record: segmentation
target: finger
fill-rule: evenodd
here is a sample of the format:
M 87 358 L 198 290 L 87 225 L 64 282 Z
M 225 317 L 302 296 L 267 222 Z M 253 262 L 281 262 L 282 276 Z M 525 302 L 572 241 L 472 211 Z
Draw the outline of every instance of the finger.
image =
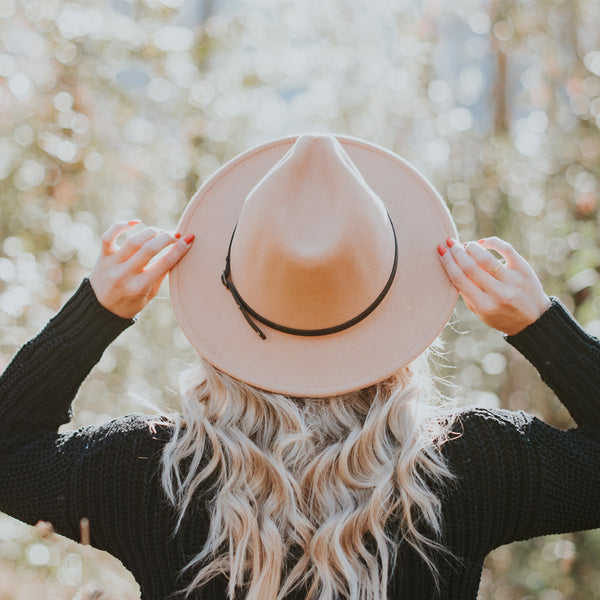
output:
M 495 236 L 492 237 L 484 238 L 478 242 L 480 246 L 489 250 L 494 250 L 500 254 L 506 261 L 508 268 L 522 268 L 527 266 L 528 264 L 522 256 L 515 250 L 511 244 Z
M 498 291 L 498 279 L 484 268 L 467 252 L 461 243 L 453 243 L 449 252 L 464 275 L 472 282 L 484 291 L 495 293 Z
M 114 245 L 117 238 L 122 234 L 141 223 L 139 220 L 132 220 L 130 221 L 119 221 L 112 225 L 102 236 L 102 253 L 109 256 L 115 252 L 115 247 Z
M 160 229 L 153 227 L 147 227 L 128 238 L 120 247 L 117 253 L 117 260 L 122 263 L 127 261 L 130 258 L 148 241 L 160 235 L 161 231 Z
M 157 279 L 156 280 L 152 280 L 152 286 L 148 297 L 150 299 L 154 298 L 157 294 L 159 290 L 162 283 L 166 276 L 166 273 L 165 273 Z
M 503 263 L 500 261 L 487 250 L 483 248 L 481 244 L 477 243 L 469 242 L 464 245 L 465 251 L 488 273 L 498 279 L 502 278 L 505 270 L 503 267 Z
M 175 237 L 165 231 L 161 233 L 145 242 L 125 263 L 129 272 L 134 273 L 140 272 L 146 269 L 151 261 L 164 249 L 175 242 Z
M 456 260 L 453 254 L 444 246 L 442 247 L 447 250 L 442 254 L 439 250 L 441 263 L 449 278 L 453 284 L 463 296 L 472 299 L 475 303 L 482 302 L 485 292 L 475 283 L 467 275 Z
M 190 240 L 189 236 L 185 239 L 180 239 L 173 244 L 172 248 L 156 261 L 147 269 L 146 274 L 150 282 L 158 282 L 157 290 L 166 275 L 183 257 L 189 250 L 193 241 L 193 236 Z

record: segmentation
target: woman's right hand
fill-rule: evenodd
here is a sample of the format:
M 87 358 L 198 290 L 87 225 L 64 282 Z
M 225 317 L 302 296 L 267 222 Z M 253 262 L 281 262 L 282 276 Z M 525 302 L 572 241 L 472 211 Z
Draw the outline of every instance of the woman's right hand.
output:
M 443 266 L 452 282 L 460 292 L 468 308 L 478 316 L 484 323 L 509 335 L 514 335 L 538 319 L 550 307 L 551 302 L 545 293 L 538 278 L 530 266 L 509 243 L 496 237 L 492 237 L 464 244 L 448 238 L 445 244 L 438 245 L 438 252 Z M 505 261 L 499 261 L 487 250 L 494 250 L 502 256 Z
M 100 304 L 118 316 L 125 318 L 132 318 L 143 309 L 157 293 L 165 276 L 188 251 L 193 240 L 193 234 L 184 239 L 152 227 L 145 228 L 133 234 L 119 247 L 116 242 L 117 238 L 139 224 L 139 221 L 117 222 L 103 235 L 101 253 L 89 278 L 93 290 Z M 150 263 L 156 256 L 168 246 L 173 246 L 159 258 Z

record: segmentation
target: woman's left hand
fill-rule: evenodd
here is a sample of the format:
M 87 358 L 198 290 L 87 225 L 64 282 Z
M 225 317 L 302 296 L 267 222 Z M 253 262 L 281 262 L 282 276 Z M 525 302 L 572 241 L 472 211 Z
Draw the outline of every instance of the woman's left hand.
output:
M 139 221 L 117 222 L 103 235 L 101 253 L 89 278 L 93 290 L 100 304 L 113 313 L 124 318 L 132 318 L 143 309 L 157 293 L 165 276 L 188 251 L 193 240 L 193 235 L 182 239 L 164 231 L 154 228 L 146 228 L 130 236 L 121 246 L 117 246 L 116 239 L 137 225 Z M 157 255 L 168 246 L 172 246 L 165 254 L 150 264 Z
M 440 244 L 438 248 L 442 264 L 452 282 L 460 292 L 468 308 L 478 316 L 484 323 L 509 335 L 514 335 L 535 321 L 550 307 L 551 303 L 534 271 L 521 255 L 507 242 L 496 237 L 491 237 L 475 242 L 464 244 L 449 239 L 446 245 Z M 499 253 L 505 260 L 499 261 L 488 250 L 493 250 Z

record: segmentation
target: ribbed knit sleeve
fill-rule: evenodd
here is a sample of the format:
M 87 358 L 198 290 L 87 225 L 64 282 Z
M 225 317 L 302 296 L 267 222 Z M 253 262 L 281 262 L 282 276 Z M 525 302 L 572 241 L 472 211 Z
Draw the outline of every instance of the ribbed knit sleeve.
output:
M 51 521 L 59 531 L 71 537 L 78 537 L 78 521 L 68 507 L 69 487 L 81 449 L 81 434 L 56 434 L 58 427 L 69 420 L 71 403 L 82 382 L 101 356 L 106 347 L 133 321 L 116 316 L 99 303 L 87 278 L 60 311 L 47 325 L 40 334 L 23 346 L 0 378 L 0 509 L 31 524 L 40 519 Z
M 465 553 L 476 543 L 481 545 L 478 556 L 502 544 L 539 535 L 560 533 L 600 527 L 600 368 L 600 342 L 582 329 L 558 300 L 552 299 L 551 307 L 534 323 L 518 334 L 506 339 L 538 369 L 541 376 L 567 407 L 580 426 L 566 431 L 555 428 L 526 413 L 495 410 L 476 409 L 466 412 L 461 419 L 463 427 L 462 436 L 449 449 L 460 480 L 460 493 L 453 497 L 453 503 L 460 507 L 462 518 L 454 517 L 454 521 L 468 521 L 467 515 L 472 515 L 471 526 L 479 531 L 463 538 L 460 529 L 454 532 Z
M 538 320 L 514 336 L 507 336 L 507 341 L 523 354 L 539 372 L 543 380 L 554 392 L 569 411 L 574 420 L 580 425 L 596 428 L 600 428 L 600 343 L 598 339 L 586 333 L 557 299 L 552 297 L 552 305 Z
M 555 428 L 526 413 L 494 409 L 470 409 L 460 416 L 460 438 L 446 448 L 458 480 L 450 497 L 445 515 L 460 554 L 483 556 L 492 549 L 507 543 L 540 535 L 570 532 L 600 527 L 600 430 L 582 427 L 569 430 Z
M 87 278 L 57 315 L 53 318 L 39 335 L 22 347 L 0 378 L 0 436 L 4 432 L 29 431 L 33 430 L 56 431 L 60 425 L 69 421 L 71 403 L 81 384 L 93 366 L 97 363 L 106 347 L 126 328 L 134 321 L 116 316 L 99 303 Z

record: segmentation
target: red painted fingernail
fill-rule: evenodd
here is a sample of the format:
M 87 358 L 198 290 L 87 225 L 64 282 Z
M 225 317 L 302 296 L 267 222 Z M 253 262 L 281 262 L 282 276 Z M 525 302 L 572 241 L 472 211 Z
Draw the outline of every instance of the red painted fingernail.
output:
M 128 223 L 130 226 L 136 225 L 141 223 L 141 221 L 139 220 L 132 220 L 128 221 Z
M 184 238 L 184 240 L 188 245 L 191 244 L 195 237 L 195 235 L 194 234 L 190 234 Z
M 485 242 L 483 241 L 485 240 L 482 239 L 478 240 L 479 245 L 480 244 L 482 244 Z
M 446 243 L 449 248 L 451 248 L 454 244 L 455 243 L 453 239 L 451 238 L 447 238 Z
M 179 234 L 178 232 L 174 234 L 174 236 L 176 239 L 180 239 L 182 237 L 180 233 Z
M 438 244 L 437 249 L 438 252 L 440 256 L 444 256 L 447 251 L 447 250 L 442 244 Z

